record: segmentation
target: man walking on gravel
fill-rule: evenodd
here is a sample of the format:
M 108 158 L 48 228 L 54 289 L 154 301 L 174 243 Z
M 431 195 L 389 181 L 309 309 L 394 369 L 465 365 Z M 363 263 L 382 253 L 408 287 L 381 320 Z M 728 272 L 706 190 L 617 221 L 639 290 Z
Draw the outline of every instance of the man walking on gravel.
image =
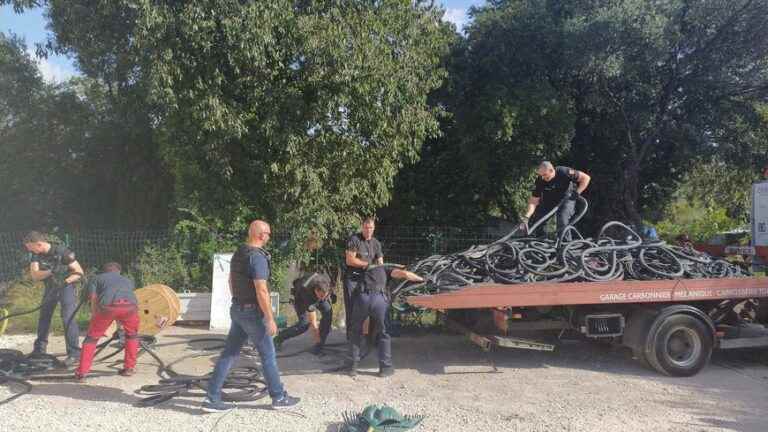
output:
M 223 350 L 217 362 L 208 384 L 207 396 L 203 404 L 203 409 L 212 412 L 229 410 L 232 406 L 222 401 L 222 388 L 228 373 L 240 354 L 242 347 L 248 339 L 254 344 L 260 356 L 263 373 L 272 401 L 272 407 L 276 409 L 293 406 L 299 403 L 300 399 L 291 396 L 284 390 L 277 365 L 273 337 L 278 333 L 271 306 L 268 284 L 271 270 L 270 265 L 270 254 L 263 249 L 271 236 L 271 227 L 263 220 L 255 220 L 250 224 L 246 243 L 240 246 L 231 259 L 229 284 L 232 294 L 232 303 L 230 311 L 231 325 Z

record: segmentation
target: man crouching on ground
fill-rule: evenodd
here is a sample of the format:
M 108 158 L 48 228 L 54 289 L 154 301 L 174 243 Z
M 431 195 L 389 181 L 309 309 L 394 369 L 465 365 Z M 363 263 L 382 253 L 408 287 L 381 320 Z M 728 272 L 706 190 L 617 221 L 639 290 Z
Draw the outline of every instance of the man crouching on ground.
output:
M 294 306 L 298 321 L 295 325 L 280 332 L 274 339 L 278 351 L 283 342 L 291 338 L 296 337 L 310 330 L 316 345 L 310 350 L 315 355 L 320 355 L 330 332 L 333 318 L 333 310 L 332 305 L 335 301 L 335 296 L 332 291 L 330 279 L 326 274 L 313 273 L 294 280 L 292 292 L 294 299 Z M 322 317 L 318 325 L 317 310 L 321 311 Z
M 80 362 L 75 374 L 78 381 L 83 381 L 91 368 L 98 340 L 102 337 L 113 321 L 119 322 L 125 332 L 124 359 L 124 368 L 118 372 L 123 376 L 132 376 L 135 372 L 139 342 L 138 338 L 139 316 L 133 281 L 121 275 L 121 266 L 114 261 L 103 265 L 103 273 L 89 280 L 87 286 L 90 299 L 92 316 L 87 335 L 83 342 L 82 346 Z

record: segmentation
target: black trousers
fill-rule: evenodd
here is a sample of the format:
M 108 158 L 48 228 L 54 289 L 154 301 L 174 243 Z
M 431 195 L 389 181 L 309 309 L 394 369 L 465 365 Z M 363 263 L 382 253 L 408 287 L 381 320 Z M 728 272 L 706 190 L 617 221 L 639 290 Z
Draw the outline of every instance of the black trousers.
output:
M 275 339 L 281 342 L 300 335 L 306 332 L 309 328 L 308 311 L 301 311 L 296 307 L 296 313 L 298 317 L 299 321 L 294 325 L 281 331 Z M 319 327 L 320 339 L 320 345 L 324 345 L 331 329 L 332 319 L 333 315 L 332 306 L 330 301 L 324 301 L 316 304 L 317 310 L 321 312 L 322 316 Z
M 556 238 L 559 238 L 562 233 L 569 224 L 575 213 L 576 201 L 569 199 L 564 201 L 558 210 L 555 216 L 556 218 L 557 229 Z M 553 206 L 546 207 L 539 205 L 536 209 L 529 222 L 529 226 L 532 226 L 542 218 L 554 208 Z
M 356 295 L 359 281 L 361 276 L 347 272 L 344 277 L 343 282 L 343 292 L 345 312 L 345 325 L 347 341 L 351 341 L 351 333 L 353 310 L 354 305 L 353 302 L 353 297 Z
M 48 341 L 48 337 L 53 316 L 56 305 L 60 304 L 60 314 L 62 322 L 65 327 L 66 352 L 69 357 L 80 357 L 79 334 L 79 326 L 75 318 L 70 319 L 74 314 L 77 307 L 77 301 L 76 288 L 74 284 L 70 284 L 59 288 L 46 284 L 44 295 L 46 301 L 42 306 L 39 312 L 37 331 L 37 337 L 33 345 L 35 352 L 46 352 Z
M 359 292 L 353 299 L 353 310 L 350 345 L 350 357 L 352 361 L 356 363 L 360 361 L 361 349 L 363 338 L 363 324 L 366 319 L 370 317 L 370 336 L 377 341 L 378 349 L 379 364 L 381 368 L 392 367 L 391 344 L 391 338 L 387 331 L 386 322 L 389 306 L 389 302 L 386 296 L 382 293 Z

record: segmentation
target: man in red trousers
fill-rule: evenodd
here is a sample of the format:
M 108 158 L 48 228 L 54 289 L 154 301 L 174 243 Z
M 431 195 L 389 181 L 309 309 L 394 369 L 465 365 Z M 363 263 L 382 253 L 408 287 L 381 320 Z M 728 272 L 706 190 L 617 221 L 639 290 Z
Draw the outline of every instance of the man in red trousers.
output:
M 81 382 L 90 370 L 98 341 L 114 320 L 121 324 L 125 334 L 125 347 L 124 368 L 118 373 L 123 376 L 129 376 L 134 375 L 139 343 L 138 336 L 139 319 L 137 303 L 137 299 L 134 293 L 134 283 L 129 279 L 121 275 L 121 266 L 114 261 L 103 265 L 103 273 L 89 280 L 88 289 L 91 305 L 92 316 L 87 335 L 82 344 L 80 363 L 75 375 Z

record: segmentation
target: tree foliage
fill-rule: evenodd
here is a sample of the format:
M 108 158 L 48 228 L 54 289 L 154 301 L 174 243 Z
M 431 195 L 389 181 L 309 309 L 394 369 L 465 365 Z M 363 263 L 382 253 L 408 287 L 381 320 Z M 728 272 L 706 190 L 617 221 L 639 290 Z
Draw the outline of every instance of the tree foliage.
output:
M 748 228 L 750 222 L 751 196 L 752 184 L 759 181 L 757 173 L 716 159 L 698 163 L 688 173 L 675 193 L 672 200 L 663 210 L 663 217 L 657 225 L 659 233 L 667 238 L 672 239 L 679 234 L 688 234 L 692 240 L 707 241 L 719 233 L 739 228 Z
M 497 0 L 474 10 L 465 45 L 453 67 L 443 101 L 453 118 L 445 130 L 446 138 L 437 144 L 439 160 L 447 162 L 445 171 L 428 174 L 444 184 L 429 188 L 443 190 L 441 197 L 463 189 L 464 195 L 456 204 L 470 212 L 490 213 L 488 202 L 499 201 L 508 190 L 524 190 L 536 160 L 542 157 L 592 173 L 594 181 L 588 193 L 593 206 L 592 216 L 596 226 L 614 218 L 639 223 L 642 216 L 658 218 L 681 180 L 697 160 L 714 156 L 748 169 L 743 156 L 764 153 L 766 145 L 754 133 L 766 124 L 760 105 L 766 101 L 768 40 L 763 31 L 768 21 L 768 3 L 764 0 L 652 1 L 640 0 L 581 2 Z M 523 203 L 519 199 L 497 204 L 502 215 L 514 215 Z M 407 178 L 420 177 L 408 172 L 402 190 L 408 193 L 414 186 Z M 449 172 L 462 174 L 451 178 Z
M 419 1 L 330 1 L 216 2 L 140 2 L 137 8 L 137 28 L 132 41 L 151 70 L 151 98 L 163 109 L 158 117 L 164 154 L 176 178 L 178 203 L 227 220 L 245 208 L 250 214 L 267 218 L 302 234 L 311 230 L 321 238 L 338 235 L 360 215 L 373 213 L 389 200 L 392 181 L 400 167 L 415 160 L 423 140 L 438 133 L 437 109 L 427 104 L 427 93 L 439 86 L 444 75 L 437 64 L 449 41 L 450 29 L 440 22 L 439 9 Z
M 18 38 L 0 33 L 0 140 L 0 203 L 0 219 L 5 230 L 40 225 L 53 226 L 58 218 L 79 218 L 77 189 L 72 187 L 82 165 L 82 139 L 89 121 L 87 111 L 73 90 L 66 86 L 56 86 L 44 83 L 35 64 L 26 52 L 26 45 Z
M 486 223 L 491 215 L 515 220 L 527 197 L 536 163 L 543 158 L 591 173 L 591 224 L 596 227 L 611 219 L 656 221 L 667 216 L 670 202 L 683 198 L 721 205 L 729 218 L 744 219 L 743 180 L 766 160 L 768 137 L 767 0 L 621 0 L 491 0 L 474 10 L 465 38 L 441 21 L 442 10 L 426 0 L 277 0 L 268 2 L 137 0 L 0 0 L 20 11 L 43 5 L 53 37 L 38 51 L 70 55 L 85 76 L 58 86 L 43 82 L 20 40 L 3 35 L 0 46 L 0 198 L 11 204 L 0 209 L 6 230 L 56 225 L 129 229 L 167 225 L 181 219 L 180 230 L 202 221 L 215 236 L 238 238 L 248 220 L 258 216 L 274 222 L 278 231 L 292 230 L 299 246 L 309 234 L 321 240 L 337 238 L 362 215 L 382 210 L 387 223 L 473 225 Z

